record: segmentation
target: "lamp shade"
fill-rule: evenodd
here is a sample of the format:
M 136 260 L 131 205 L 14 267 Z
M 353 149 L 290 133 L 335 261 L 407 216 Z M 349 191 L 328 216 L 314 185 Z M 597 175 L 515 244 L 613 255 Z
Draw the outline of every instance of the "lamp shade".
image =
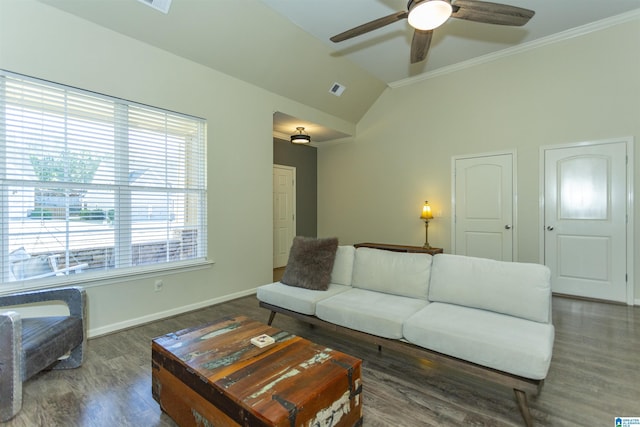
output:
M 428 201 L 425 201 L 425 203 L 422 209 L 422 212 L 420 218 L 424 220 L 428 220 L 433 219 L 433 215 L 432 214 L 430 204 L 429 206 Z
M 419 30 L 433 30 L 446 22 L 452 13 L 452 7 L 449 1 L 443 0 L 411 0 L 409 4 L 409 10 L 408 21 L 411 26 Z

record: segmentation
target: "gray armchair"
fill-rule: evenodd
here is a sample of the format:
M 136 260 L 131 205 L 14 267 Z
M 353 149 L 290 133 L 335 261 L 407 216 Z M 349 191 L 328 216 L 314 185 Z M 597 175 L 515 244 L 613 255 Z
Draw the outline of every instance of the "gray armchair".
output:
M 0 296 L 0 422 L 7 421 L 18 413 L 22 406 L 22 383 L 44 369 L 65 369 L 79 367 L 84 359 L 86 340 L 86 316 L 85 291 L 78 287 L 63 288 L 24 292 Z M 3 307 L 45 302 L 47 301 L 61 301 L 66 304 L 69 310 L 69 316 L 60 316 L 29 318 L 23 318 L 15 311 L 3 310 Z

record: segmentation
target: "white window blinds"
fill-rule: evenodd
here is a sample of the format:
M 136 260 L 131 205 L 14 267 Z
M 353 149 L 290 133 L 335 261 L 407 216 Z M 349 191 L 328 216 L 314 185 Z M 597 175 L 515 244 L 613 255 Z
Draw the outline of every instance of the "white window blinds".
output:
M 23 76 L 0 70 L 0 192 L 2 235 L 1 278 L 4 283 L 39 279 L 60 280 L 59 276 L 206 259 L 206 179 L 205 158 L 206 122 L 201 119 Z

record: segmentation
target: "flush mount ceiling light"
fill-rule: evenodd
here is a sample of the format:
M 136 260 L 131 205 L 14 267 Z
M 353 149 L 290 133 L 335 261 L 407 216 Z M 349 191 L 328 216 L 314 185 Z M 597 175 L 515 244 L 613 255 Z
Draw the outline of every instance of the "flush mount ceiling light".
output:
M 442 25 L 448 20 L 452 13 L 452 7 L 449 1 L 443 0 L 426 0 L 422 1 L 418 0 L 410 0 L 408 6 L 409 13 L 407 18 L 410 25 L 415 28 L 421 30 L 432 30 Z
M 291 135 L 290 140 L 291 143 L 296 144 L 309 144 L 311 139 L 309 135 L 305 133 L 302 132 L 306 131 L 304 127 L 296 127 L 298 134 Z

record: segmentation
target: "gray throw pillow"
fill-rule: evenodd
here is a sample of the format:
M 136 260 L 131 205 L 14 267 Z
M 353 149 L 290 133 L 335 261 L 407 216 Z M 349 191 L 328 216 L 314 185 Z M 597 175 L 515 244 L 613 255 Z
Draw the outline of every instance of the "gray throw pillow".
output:
M 298 236 L 296 236 L 293 241 L 285 271 L 280 282 L 287 285 L 315 290 L 327 290 L 330 280 L 338 244 L 338 238 L 324 238 L 320 239 Z

